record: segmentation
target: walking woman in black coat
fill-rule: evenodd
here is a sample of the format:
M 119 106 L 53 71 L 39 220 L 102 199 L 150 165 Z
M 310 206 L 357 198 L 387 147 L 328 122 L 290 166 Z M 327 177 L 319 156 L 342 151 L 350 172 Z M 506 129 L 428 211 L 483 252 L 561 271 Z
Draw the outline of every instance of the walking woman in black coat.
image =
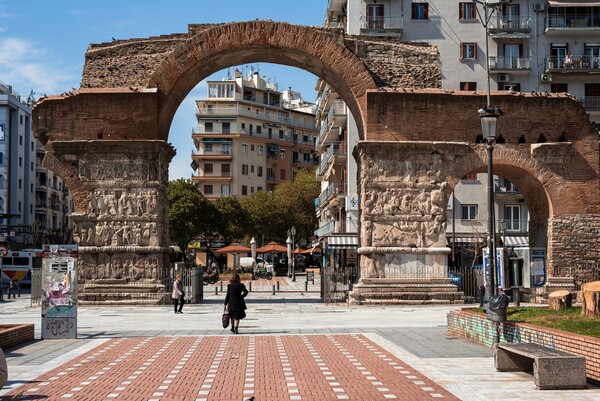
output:
M 246 305 L 244 299 L 247 295 L 248 291 L 243 283 L 241 283 L 239 274 L 234 273 L 227 288 L 227 293 L 225 298 L 224 305 L 227 306 L 231 322 L 231 332 L 239 335 L 238 331 L 240 320 L 246 317 Z

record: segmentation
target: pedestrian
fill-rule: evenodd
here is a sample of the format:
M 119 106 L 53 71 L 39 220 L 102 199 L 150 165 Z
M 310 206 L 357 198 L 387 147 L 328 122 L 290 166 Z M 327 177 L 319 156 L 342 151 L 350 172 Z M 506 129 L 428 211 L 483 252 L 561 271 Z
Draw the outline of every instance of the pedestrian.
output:
M 184 295 L 183 286 L 181 280 L 181 275 L 177 274 L 174 282 L 173 283 L 172 295 L 172 299 L 174 307 L 174 313 L 182 314 L 182 310 L 184 303 Z
M 479 306 L 481 309 L 484 305 L 485 290 L 485 286 L 486 285 L 482 284 L 478 287 L 477 293 L 479 302 Z
M 239 274 L 234 273 L 227 287 L 227 293 L 225 299 L 224 304 L 228 309 L 231 322 L 231 332 L 238 334 L 240 320 L 246 317 L 246 305 L 244 299 L 247 295 L 248 291 L 243 283 L 241 283 Z

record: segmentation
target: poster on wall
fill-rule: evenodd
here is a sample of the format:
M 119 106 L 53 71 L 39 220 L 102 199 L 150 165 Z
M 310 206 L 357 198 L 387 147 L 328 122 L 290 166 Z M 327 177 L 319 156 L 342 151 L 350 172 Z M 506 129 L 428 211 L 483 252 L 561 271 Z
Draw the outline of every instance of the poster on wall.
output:
M 63 338 L 77 338 L 77 245 L 44 245 L 44 257 L 42 261 L 42 339 Z

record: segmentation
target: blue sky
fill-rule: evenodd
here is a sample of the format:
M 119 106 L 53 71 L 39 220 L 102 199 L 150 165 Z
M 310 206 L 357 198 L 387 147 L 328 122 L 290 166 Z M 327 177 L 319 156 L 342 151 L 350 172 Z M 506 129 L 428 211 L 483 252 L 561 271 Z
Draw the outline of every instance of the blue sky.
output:
M 139 38 L 172 33 L 186 33 L 188 24 L 199 23 L 244 21 L 258 18 L 321 27 L 328 0 L 227 0 L 220 2 L 199 0 L 0 0 L 0 81 L 11 86 L 25 98 L 33 90 L 39 96 L 43 94 L 57 94 L 80 86 L 85 50 L 90 43 L 110 42 L 113 37 L 118 39 Z M 206 85 L 201 81 L 180 106 L 173 122 L 169 136 L 178 153 L 170 164 L 170 179 L 182 177 L 189 178 L 192 146 L 191 129 L 196 126 L 194 100 L 206 96 Z M 279 84 L 280 88 L 290 87 L 302 93 L 305 100 L 314 101 L 316 77 L 296 68 L 260 63 L 260 74 Z M 226 70 L 211 77 L 218 80 L 226 76 Z

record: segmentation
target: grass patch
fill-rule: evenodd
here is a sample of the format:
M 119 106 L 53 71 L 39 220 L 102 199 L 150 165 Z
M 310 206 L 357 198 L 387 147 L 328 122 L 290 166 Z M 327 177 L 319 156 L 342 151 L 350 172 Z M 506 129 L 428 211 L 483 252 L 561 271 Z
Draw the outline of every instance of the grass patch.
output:
M 520 308 L 507 308 L 507 317 L 509 321 L 522 322 L 565 331 L 593 337 L 600 338 L 600 316 L 585 316 L 581 315 L 581 307 L 573 307 L 557 311 L 550 310 L 546 307 L 524 307 Z M 474 312 L 485 313 L 482 309 L 475 309 Z

